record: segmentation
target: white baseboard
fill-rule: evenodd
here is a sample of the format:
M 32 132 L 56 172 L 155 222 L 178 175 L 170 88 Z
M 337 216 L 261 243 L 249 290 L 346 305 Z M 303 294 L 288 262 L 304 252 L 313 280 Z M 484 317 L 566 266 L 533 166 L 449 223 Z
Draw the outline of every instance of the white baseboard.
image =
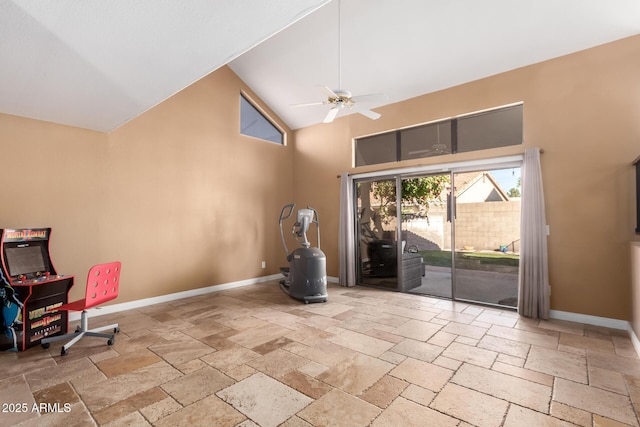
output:
M 564 311 L 550 310 L 550 317 L 553 319 L 563 320 L 610 328 L 612 329 L 629 330 L 630 326 L 628 321 L 621 320 L 601 317 L 583 314 L 567 312 Z
M 90 317 L 110 314 L 123 311 L 181 299 L 241 287 L 278 279 L 282 277 L 281 273 L 272 275 L 222 284 L 164 295 L 127 302 L 94 308 L 87 310 Z M 75 321 L 80 320 L 80 312 L 70 312 L 69 321 Z

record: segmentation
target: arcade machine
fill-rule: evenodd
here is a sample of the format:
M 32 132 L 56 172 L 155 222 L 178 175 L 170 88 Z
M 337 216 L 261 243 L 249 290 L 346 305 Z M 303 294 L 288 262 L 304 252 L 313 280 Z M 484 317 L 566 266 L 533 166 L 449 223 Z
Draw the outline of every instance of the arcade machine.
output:
M 22 351 L 39 344 L 41 339 L 47 336 L 67 333 L 68 315 L 66 311 L 56 311 L 55 308 L 67 303 L 69 290 L 73 285 L 73 276 L 58 275 L 51 260 L 49 249 L 50 228 L 40 228 L 36 229 L 0 229 L 0 301 L 1 305 L 0 320 L 0 351 Z

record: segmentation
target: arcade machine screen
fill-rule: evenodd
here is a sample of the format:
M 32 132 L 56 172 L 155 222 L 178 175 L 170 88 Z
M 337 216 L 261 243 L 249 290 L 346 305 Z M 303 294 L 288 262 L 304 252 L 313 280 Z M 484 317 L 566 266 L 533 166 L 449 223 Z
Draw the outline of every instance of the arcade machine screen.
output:
M 37 273 L 42 273 L 48 270 L 43 253 L 43 246 L 36 244 L 22 244 L 14 247 L 5 247 L 5 255 L 10 276 L 14 277 L 22 275 L 28 276 Z

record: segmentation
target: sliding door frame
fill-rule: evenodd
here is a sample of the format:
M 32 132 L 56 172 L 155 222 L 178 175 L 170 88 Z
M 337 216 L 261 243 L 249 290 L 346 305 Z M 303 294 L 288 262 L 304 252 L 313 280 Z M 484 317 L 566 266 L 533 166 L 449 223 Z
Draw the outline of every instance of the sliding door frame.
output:
M 352 175 L 353 181 L 353 190 L 354 222 L 358 224 L 357 193 L 357 184 L 360 182 L 389 179 L 395 179 L 396 185 L 396 217 L 399 222 L 396 229 L 397 285 L 399 291 L 403 282 L 402 261 L 402 253 L 400 239 L 402 217 L 401 213 L 402 205 L 401 200 L 401 179 L 421 176 L 450 174 L 454 185 L 454 174 L 462 172 L 469 172 L 484 169 L 501 169 L 513 167 L 522 167 L 524 154 L 468 161 L 453 162 L 438 164 L 383 170 Z M 456 301 L 455 276 L 455 262 L 454 249 L 452 246 L 451 281 L 451 300 Z M 455 242 L 455 200 L 452 192 L 452 200 L 449 207 L 452 221 L 451 230 L 451 240 Z M 360 245 L 355 245 L 355 260 L 360 263 Z M 358 227 L 355 227 L 354 241 L 358 242 L 360 237 Z M 356 276 L 356 284 L 362 284 L 359 272 Z M 360 271 L 359 267 L 356 271 Z

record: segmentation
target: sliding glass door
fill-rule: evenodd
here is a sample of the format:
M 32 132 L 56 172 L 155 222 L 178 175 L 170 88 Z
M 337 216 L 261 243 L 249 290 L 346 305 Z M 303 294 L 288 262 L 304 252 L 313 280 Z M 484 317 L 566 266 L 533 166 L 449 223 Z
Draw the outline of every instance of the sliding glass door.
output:
M 397 182 L 395 177 L 391 178 L 356 182 L 357 244 L 358 282 L 362 284 L 377 286 L 394 290 L 398 289 L 398 251 L 397 238 L 398 226 L 396 197 L 397 193 Z
M 356 190 L 358 283 L 400 291 L 509 307 L 517 307 L 520 229 L 520 165 L 505 169 L 490 168 L 465 172 L 453 172 L 434 174 L 403 174 L 355 181 Z
M 456 249 L 454 279 L 456 299 L 513 307 L 517 307 L 520 239 L 520 167 L 515 168 L 484 170 L 454 174 L 455 196 L 455 228 L 454 239 Z
M 451 239 L 452 235 L 449 196 L 451 178 L 449 174 L 408 176 L 401 179 L 402 203 L 402 279 L 400 287 L 402 291 L 448 298 L 452 298 L 452 253 Z

